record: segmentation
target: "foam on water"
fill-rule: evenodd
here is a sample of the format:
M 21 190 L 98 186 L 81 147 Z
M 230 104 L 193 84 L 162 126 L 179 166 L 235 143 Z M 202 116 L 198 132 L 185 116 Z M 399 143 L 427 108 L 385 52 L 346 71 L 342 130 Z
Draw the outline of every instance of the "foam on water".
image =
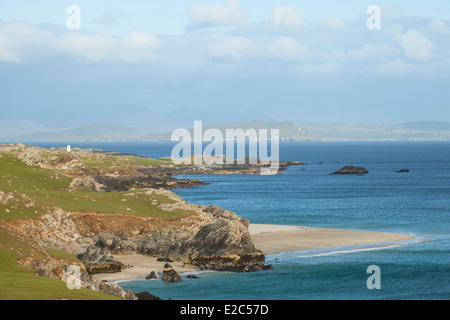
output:
M 343 246 L 331 248 L 314 249 L 302 251 L 297 251 L 274 254 L 266 256 L 266 261 L 268 262 L 286 260 L 290 259 L 305 258 L 309 258 L 332 255 L 341 254 L 361 252 L 366 251 L 381 250 L 423 242 L 431 240 L 427 238 L 422 236 L 416 236 L 412 239 L 394 242 L 384 242 L 372 244 L 364 244 L 352 246 Z

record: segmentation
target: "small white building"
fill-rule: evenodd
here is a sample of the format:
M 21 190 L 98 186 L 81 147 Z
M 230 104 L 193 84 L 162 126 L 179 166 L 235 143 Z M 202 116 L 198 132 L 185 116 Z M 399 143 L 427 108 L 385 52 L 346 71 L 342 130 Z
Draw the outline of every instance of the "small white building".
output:
M 71 152 L 71 146 L 69 145 L 67 145 L 67 152 Z

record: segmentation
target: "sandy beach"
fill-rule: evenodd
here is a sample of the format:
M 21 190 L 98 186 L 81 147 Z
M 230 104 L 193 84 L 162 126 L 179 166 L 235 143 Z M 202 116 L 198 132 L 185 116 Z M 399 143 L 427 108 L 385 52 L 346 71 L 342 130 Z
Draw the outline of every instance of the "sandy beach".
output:
M 414 237 L 403 234 L 345 230 L 295 226 L 275 225 L 250 224 L 249 230 L 252 236 L 256 248 L 262 251 L 265 255 L 287 252 L 339 247 L 344 246 L 351 246 L 368 244 L 387 243 L 409 240 Z M 114 259 L 132 267 L 115 274 L 97 274 L 92 277 L 97 280 L 105 280 L 112 281 L 130 279 L 144 278 L 152 271 L 159 273 L 163 272 L 165 262 L 158 262 L 157 258 L 144 256 L 135 254 L 127 256 L 114 256 Z M 197 269 L 183 267 L 183 263 L 179 262 L 172 262 L 170 263 L 179 274 L 188 274 L 197 271 Z
M 118 255 L 112 257 L 114 260 L 122 262 L 125 266 L 129 265 L 133 267 L 128 268 L 119 273 L 103 274 L 97 274 L 93 276 L 94 279 L 99 280 L 107 280 L 109 281 L 130 279 L 145 278 L 152 270 L 159 274 L 162 274 L 166 262 L 157 261 L 157 258 L 145 256 L 135 254 L 133 255 L 122 256 Z M 176 271 L 180 274 L 184 273 L 188 274 L 192 272 L 198 271 L 198 269 L 192 268 L 184 268 L 182 262 L 168 262 L 173 268 Z
M 404 234 L 361 231 L 307 227 L 276 225 L 269 225 L 251 224 L 249 229 L 256 247 L 267 255 L 285 252 L 302 251 L 313 249 L 318 249 L 360 245 L 402 241 L 414 238 Z

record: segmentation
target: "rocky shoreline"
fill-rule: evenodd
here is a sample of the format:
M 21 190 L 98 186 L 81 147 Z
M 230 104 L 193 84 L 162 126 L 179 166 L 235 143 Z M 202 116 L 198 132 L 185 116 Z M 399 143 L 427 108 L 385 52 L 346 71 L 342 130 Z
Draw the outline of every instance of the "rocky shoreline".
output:
M 52 172 L 56 179 L 69 176 L 72 180 L 67 189 L 60 190 L 62 194 L 83 192 L 93 194 L 125 192 L 123 201 L 140 201 L 152 198 L 159 213 L 186 212 L 182 217 L 163 219 L 151 216 L 104 212 L 100 208 L 92 212 L 79 212 L 56 207 L 43 206 L 27 195 L 39 213 L 39 219 L 22 219 L 2 220 L 2 226 L 35 246 L 70 253 L 77 257 L 81 262 L 77 264 L 81 273 L 81 279 L 84 287 L 116 295 L 128 299 L 137 299 L 136 294 L 122 290 L 117 285 L 92 280 L 91 275 L 101 272 L 119 272 L 124 266 L 110 259 L 114 255 L 138 254 L 155 257 L 168 257 L 185 265 L 205 270 L 244 272 L 258 271 L 264 267 L 265 255 L 254 247 L 248 228 L 249 221 L 214 205 L 206 206 L 189 203 L 168 189 L 191 187 L 204 183 L 197 180 L 174 178 L 179 174 L 201 173 L 205 174 L 260 174 L 261 164 L 228 165 L 226 173 L 224 167 L 210 166 L 147 165 L 133 164 L 127 155 L 119 154 L 109 155 L 104 153 L 76 150 L 69 153 L 59 150 L 51 150 L 19 144 L 0 145 L 0 153 L 9 153 L 28 166 L 38 167 Z M 37 275 L 65 281 L 71 276 L 66 272 L 69 263 L 50 258 L 44 260 L 29 257 L 18 261 L 21 265 L 35 270 Z M 6 202 L 11 195 L 13 199 L 18 195 L 3 192 Z M 284 163 L 280 168 L 280 174 L 289 165 Z M 111 165 L 116 160 L 119 165 Z
M 80 271 L 80 279 L 83 287 L 133 300 L 158 298 L 148 293 L 136 293 L 122 289 L 117 284 L 96 280 L 93 276 L 100 273 L 117 273 L 128 267 L 112 258 L 118 255 L 138 255 L 165 259 L 169 258 L 184 267 L 205 270 L 244 272 L 252 272 L 271 268 L 265 265 L 265 254 L 255 246 L 249 228 L 249 221 L 232 212 L 213 205 L 199 205 L 188 202 L 171 191 L 178 188 L 190 188 L 207 183 L 193 179 L 176 179 L 177 175 L 202 174 L 260 174 L 264 163 L 250 164 L 214 165 L 173 165 L 165 159 L 151 159 L 113 152 L 74 149 L 69 153 L 64 149 L 47 149 L 19 144 L 0 145 L 0 159 L 8 158 L 8 165 L 16 159 L 26 166 L 38 168 L 47 175 L 27 184 L 30 192 L 17 192 L 13 186 L 15 182 L 26 181 L 34 177 L 18 177 L 8 172 L 1 178 L 8 184 L 0 188 L 0 205 L 7 206 L 4 210 L 12 215 L 19 211 L 22 202 L 24 208 L 34 211 L 37 217 L 24 219 L 19 213 L 14 219 L 0 219 L 1 226 L 40 252 L 45 257 L 27 256 L 16 261 L 21 265 L 36 271 L 36 275 L 63 281 L 71 279 L 70 266 L 76 266 Z M 40 185 L 45 180 L 57 181 L 63 179 L 68 183 L 53 190 L 64 197 L 60 205 L 50 205 L 38 198 L 49 197 Z M 333 174 L 367 174 L 367 170 L 361 167 L 346 166 Z M 58 259 L 48 254 L 47 249 L 68 253 L 74 256 L 75 260 Z M 302 161 L 279 162 L 279 175 L 290 166 L 303 166 Z M 101 200 L 102 195 L 117 195 L 117 198 L 106 198 L 116 203 L 116 208 Z M 80 197 L 91 201 L 87 209 L 79 204 Z M 136 202 L 146 204 L 133 211 L 131 207 Z M 179 279 L 172 272 L 165 279 Z M 76 210 L 69 207 L 84 208 Z M 102 202 L 97 206 L 91 204 Z

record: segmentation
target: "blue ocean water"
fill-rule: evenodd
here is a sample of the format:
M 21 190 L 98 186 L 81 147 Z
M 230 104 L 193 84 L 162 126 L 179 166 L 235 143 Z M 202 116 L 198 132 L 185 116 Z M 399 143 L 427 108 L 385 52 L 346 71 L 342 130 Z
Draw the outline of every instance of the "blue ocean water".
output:
M 352 251 L 342 248 L 342 252 L 300 252 L 267 256 L 267 263 L 273 264 L 274 270 L 251 273 L 207 272 L 199 274 L 200 279 L 187 279 L 180 283 L 138 280 L 118 283 L 123 287 L 135 291 L 146 291 L 165 299 L 217 299 L 221 300 L 270 299 L 280 300 L 321 299 L 450 299 L 450 142 L 422 142 L 413 141 L 409 142 L 302 142 L 280 143 L 280 161 L 298 160 L 304 162 L 306 166 L 292 166 L 281 175 L 270 176 L 248 175 L 232 175 L 190 176 L 213 184 L 174 191 L 188 201 L 200 204 L 214 204 L 234 212 L 254 223 L 293 225 L 414 234 L 419 239 L 429 240 L 412 244 L 373 250 L 362 248 Z M 152 157 L 169 156 L 173 143 L 77 143 L 72 146 L 89 147 L 133 153 Z M 381 290 L 368 290 L 366 283 L 368 277 L 367 268 L 371 265 L 378 265 L 381 271 Z M 362 176 L 351 176 L 329 175 L 345 165 L 359 165 L 368 169 L 369 173 Z M 409 169 L 410 173 L 396 173 L 402 169 Z M 50 144 L 38 144 L 46 147 L 55 146 Z

